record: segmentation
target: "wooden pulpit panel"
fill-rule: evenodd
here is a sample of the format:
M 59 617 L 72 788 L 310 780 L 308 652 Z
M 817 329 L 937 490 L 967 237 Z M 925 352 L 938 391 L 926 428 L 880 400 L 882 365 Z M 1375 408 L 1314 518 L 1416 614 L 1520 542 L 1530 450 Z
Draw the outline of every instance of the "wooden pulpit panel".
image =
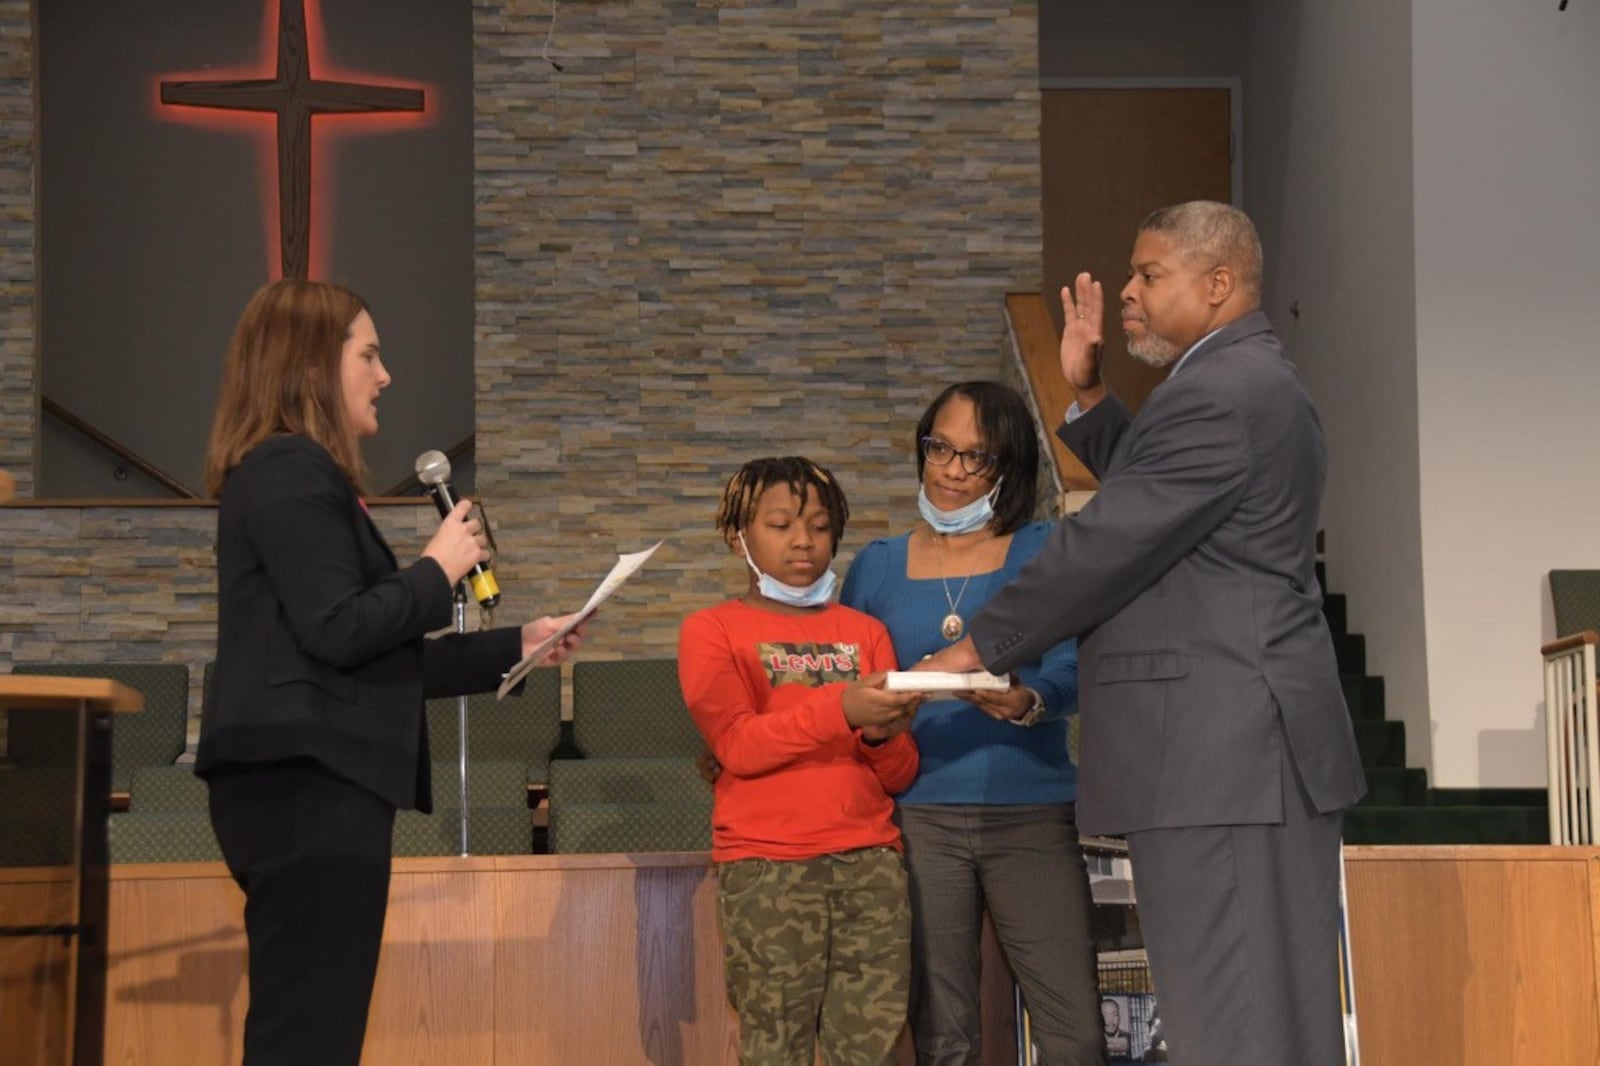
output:
M 479 859 L 481 872 L 463 875 L 451 869 L 471 860 L 452 859 L 434 869 L 398 870 L 391 878 L 390 902 L 363 1060 L 365 1066 L 393 1063 L 485 1064 L 495 1062 L 496 960 L 504 934 L 516 937 L 516 928 L 502 932 L 495 929 L 497 884 L 491 860 Z
M 65 1063 L 69 1055 L 72 1007 L 71 988 L 72 942 L 52 935 L 0 938 L 0 1062 L 28 1066 Z M 0 925 L 11 927 L 56 924 L 63 915 L 75 913 L 77 882 L 72 867 L 0 870 Z
M 1591 848 L 1455 847 L 1447 848 L 1348 848 L 1347 873 L 1351 954 L 1363 1062 L 1420 1066 L 1591 1066 L 1600 1061 L 1600 1007 L 1596 979 L 1600 851 Z
M 85 1066 L 99 1066 L 105 1009 L 105 945 L 107 918 L 107 819 L 109 811 L 110 736 L 105 714 L 143 710 L 142 694 L 109 679 L 0 675 L 0 708 L 61 714 L 64 725 L 75 722 L 76 766 L 61 765 L 63 788 L 56 806 L 72 843 L 63 853 L 71 865 L 42 869 L 0 868 L 0 1035 L 0 1061 L 17 1066 L 56 1066 L 69 1062 Z M 36 812 L 17 820 L 24 833 L 49 818 Z M 20 768 L 9 772 L 22 775 L 32 768 Z
M 725 997 L 714 871 L 705 862 L 687 866 L 618 865 L 610 869 L 568 870 L 560 878 L 530 877 L 502 880 L 497 905 L 504 937 L 497 946 L 495 1066 L 533 1066 L 561 1062 L 625 1063 L 646 1062 L 735 1066 L 737 1062 L 737 1023 Z
M 148 866 L 144 872 L 162 871 L 168 876 L 117 880 L 113 885 L 108 957 L 106 1063 L 239 1063 L 242 1053 L 247 977 L 242 895 L 220 863 Z

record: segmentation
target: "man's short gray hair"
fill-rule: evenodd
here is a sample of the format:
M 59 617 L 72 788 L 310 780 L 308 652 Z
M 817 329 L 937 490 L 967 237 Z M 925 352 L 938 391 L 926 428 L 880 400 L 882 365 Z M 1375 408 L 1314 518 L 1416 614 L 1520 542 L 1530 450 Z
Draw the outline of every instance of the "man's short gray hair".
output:
M 1256 227 L 1244 212 L 1230 205 L 1211 201 L 1191 201 L 1157 210 L 1150 214 L 1139 227 L 1140 232 L 1157 232 L 1169 237 L 1184 254 L 1205 260 L 1207 269 L 1223 265 L 1230 267 L 1241 287 L 1259 296 L 1262 282 L 1263 254 Z

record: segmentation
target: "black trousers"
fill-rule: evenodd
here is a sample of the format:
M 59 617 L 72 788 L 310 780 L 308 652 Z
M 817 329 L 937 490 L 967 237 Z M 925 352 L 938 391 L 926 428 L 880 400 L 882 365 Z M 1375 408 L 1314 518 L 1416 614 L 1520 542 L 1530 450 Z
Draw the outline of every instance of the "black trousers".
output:
M 373 793 L 337 777 L 309 760 L 228 768 L 210 778 L 210 816 L 228 868 L 246 895 L 245 921 L 249 952 L 249 1007 L 245 1027 L 243 1066 L 359 1066 L 387 905 L 394 808 Z

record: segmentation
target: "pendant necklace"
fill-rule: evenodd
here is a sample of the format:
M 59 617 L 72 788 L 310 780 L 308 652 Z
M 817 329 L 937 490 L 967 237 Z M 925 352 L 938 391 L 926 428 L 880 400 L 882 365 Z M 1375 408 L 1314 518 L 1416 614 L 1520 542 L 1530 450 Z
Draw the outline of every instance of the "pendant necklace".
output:
M 942 564 L 940 578 L 949 611 L 940 624 L 940 633 L 947 640 L 953 643 L 962 637 L 965 629 L 964 622 L 957 609 L 978 564 L 976 557 L 973 563 L 955 596 L 951 597 L 948 581 L 943 571 L 945 568 Z M 941 565 L 945 558 L 943 535 L 936 533 L 932 534 L 940 555 Z

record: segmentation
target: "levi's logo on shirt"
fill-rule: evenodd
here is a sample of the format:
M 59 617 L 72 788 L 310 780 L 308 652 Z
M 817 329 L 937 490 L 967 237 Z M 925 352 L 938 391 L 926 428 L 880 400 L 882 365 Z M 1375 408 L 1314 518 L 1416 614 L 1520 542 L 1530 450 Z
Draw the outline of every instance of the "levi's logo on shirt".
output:
M 822 644 L 816 643 L 784 643 L 760 642 L 756 648 L 771 685 L 794 684 L 816 687 L 839 681 L 853 681 L 859 677 L 858 645 L 851 643 Z

